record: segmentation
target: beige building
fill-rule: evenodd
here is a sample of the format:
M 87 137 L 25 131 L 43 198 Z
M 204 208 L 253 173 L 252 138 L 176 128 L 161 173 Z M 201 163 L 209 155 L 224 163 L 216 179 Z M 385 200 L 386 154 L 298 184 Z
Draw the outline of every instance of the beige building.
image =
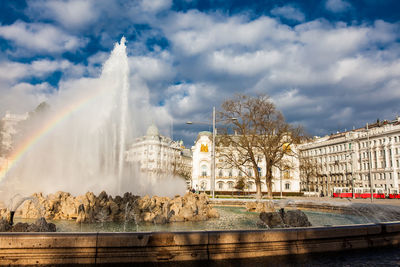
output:
M 299 151 L 302 158 L 312 158 L 318 166 L 318 174 L 308 180 L 302 172 L 301 176 L 301 189 L 307 194 L 311 193 L 330 195 L 335 192 L 343 192 L 370 193 L 371 186 L 370 179 L 370 173 L 372 180 L 372 186 L 374 193 L 381 193 L 390 194 L 399 192 L 400 162 L 400 118 L 393 121 L 388 121 L 378 122 L 362 128 L 313 139 L 312 141 L 299 146 Z
M 154 177 L 169 174 L 175 174 L 183 176 L 185 172 L 191 174 L 191 166 L 192 160 L 190 150 L 185 148 L 182 141 L 174 141 L 170 138 L 160 134 L 158 129 L 153 123 L 148 129 L 145 136 L 136 138 L 126 153 L 126 161 L 133 164 L 137 164 L 140 169 L 140 171 Z M 190 177 L 184 177 L 190 184 Z
M 212 161 L 212 133 L 207 131 L 199 133 L 194 145 L 192 148 L 193 161 L 192 170 L 192 180 L 193 188 L 200 191 L 208 191 L 212 190 L 212 179 L 211 175 Z M 238 191 L 235 187 L 236 182 L 242 177 L 245 178 L 246 184 L 243 192 L 255 193 L 256 189 L 254 181 L 254 174 L 251 166 L 244 166 L 246 174 L 239 170 L 234 168 L 230 168 L 224 163 L 224 159 L 216 152 L 215 191 L 221 193 L 226 193 Z M 274 175 L 272 190 L 276 193 L 281 192 L 281 187 L 283 194 L 295 192 L 300 192 L 300 182 L 298 168 L 298 161 L 296 157 L 292 156 L 285 159 L 291 162 L 292 168 L 281 172 L 278 168 L 273 168 L 273 177 Z M 260 172 L 262 177 L 265 177 L 266 166 L 264 161 L 260 157 L 261 167 Z M 267 189 L 264 178 L 262 182 L 262 192 L 266 193 Z

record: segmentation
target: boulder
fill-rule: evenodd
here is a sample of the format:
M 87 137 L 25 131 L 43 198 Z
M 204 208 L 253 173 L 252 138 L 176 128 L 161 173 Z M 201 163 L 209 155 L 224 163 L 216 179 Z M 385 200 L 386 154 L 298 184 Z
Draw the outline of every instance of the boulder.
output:
M 0 232 L 7 232 L 11 230 L 11 226 L 8 221 L 1 218 L 0 219 Z
M 264 224 L 270 228 L 283 227 L 305 227 L 312 226 L 308 219 L 305 213 L 300 210 L 292 210 L 286 211 L 282 209 L 278 212 L 260 212 L 260 218 L 263 223 L 256 223 L 261 226 Z
M 262 202 L 258 202 L 250 202 L 246 203 L 246 210 L 252 212 L 259 212 L 257 213 L 266 212 L 274 212 L 275 210 L 274 203 L 270 201 Z
M 22 223 L 20 222 L 12 226 L 11 230 L 9 231 L 14 232 L 28 232 L 28 228 L 29 229 L 33 230 L 28 223 Z
M 207 213 L 207 217 L 210 218 L 219 218 L 219 214 L 217 210 L 213 208 L 209 209 L 208 209 Z
M 160 214 L 159 214 L 155 216 L 153 220 L 153 223 L 158 224 L 166 224 L 168 221 L 166 217 Z
M 56 225 L 52 223 L 47 223 L 47 221 L 43 217 L 36 220 L 36 222 L 32 225 L 35 225 L 37 228 L 37 232 L 56 232 Z
M 307 227 L 311 226 L 311 223 L 310 223 L 306 214 L 300 210 L 290 210 L 286 212 L 285 211 L 283 218 L 285 224 L 290 226 L 291 227 Z
M 278 212 L 261 212 L 259 218 L 260 216 L 261 221 L 262 221 L 271 228 L 279 227 L 278 228 L 284 227 L 284 223 L 281 216 Z

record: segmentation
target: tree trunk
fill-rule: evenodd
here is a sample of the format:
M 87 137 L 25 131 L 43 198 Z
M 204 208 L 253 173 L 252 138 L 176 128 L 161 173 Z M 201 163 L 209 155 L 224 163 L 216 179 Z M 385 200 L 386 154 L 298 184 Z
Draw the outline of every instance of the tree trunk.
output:
M 255 176 L 256 192 L 256 198 L 257 200 L 261 200 L 262 199 L 261 182 L 260 173 L 258 171 L 258 166 L 254 167 L 253 165 L 253 169 Z
M 259 178 L 257 183 L 256 181 L 256 198 L 257 200 L 261 200 L 262 198 L 261 186 L 261 182 Z M 257 179 L 256 180 L 257 182 Z
M 268 164 L 267 168 L 266 179 L 266 183 L 268 190 L 268 198 L 271 199 L 273 198 L 272 193 L 272 165 L 270 165 Z

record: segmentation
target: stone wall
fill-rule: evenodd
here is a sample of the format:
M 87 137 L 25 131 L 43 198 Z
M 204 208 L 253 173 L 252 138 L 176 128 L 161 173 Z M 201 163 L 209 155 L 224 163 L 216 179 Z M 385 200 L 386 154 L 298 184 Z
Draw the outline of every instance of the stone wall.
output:
M 157 263 L 183 264 L 183 262 L 196 262 L 198 266 L 200 260 L 204 266 L 211 262 L 222 260 L 222 266 L 226 266 L 227 259 L 257 258 L 264 257 L 269 258 L 281 255 L 296 255 L 381 247 L 388 246 L 398 246 L 400 242 L 400 222 L 389 223 L 330 227 L 319 227 L 271 230 L 215 231 L 183 232 L 155 233 L 151 232 L 143 233 L 47 233 L 43 234 L 19 233 L 6 233 L 0 234 L 0 265 L 75 265 L 80 264 L 93 265 L 97 264 L 140 263 L 146 262 Z M 236 264 L 240 264 L 240 260 L 235 260 Z

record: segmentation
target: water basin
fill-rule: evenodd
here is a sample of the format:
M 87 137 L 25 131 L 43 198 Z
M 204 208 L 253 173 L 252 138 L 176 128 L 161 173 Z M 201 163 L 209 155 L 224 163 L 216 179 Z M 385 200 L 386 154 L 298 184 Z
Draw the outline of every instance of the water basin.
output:
M 259 218 L 259 214 L 254 212 L 248 212 L 244 207 L 222 206 L 216 206 L 221 218 L 206 221 L 188 222 L 177 222 L 161 225 L 150 223 L 141 223 L 137 225 L 133 222 L 122 223 L 120 222 L 103 222 L 87 224 L 78 224 L 73 221 L 64 220 L 50 221 L 56 224 L 58 232 L 155 232 L 198 231 L 209 230 L 207 231 L 220 230 L 249 230 L 260 229 L 257 225 Z M 372 221 L 362 216 L 310 210 L 303 210 L 307 215 L 312 226 L 322 226 L 345 225 L 370 223 Z M 35 219 L 26 219 L 16 218 L 15 222 L 33 222 Z

